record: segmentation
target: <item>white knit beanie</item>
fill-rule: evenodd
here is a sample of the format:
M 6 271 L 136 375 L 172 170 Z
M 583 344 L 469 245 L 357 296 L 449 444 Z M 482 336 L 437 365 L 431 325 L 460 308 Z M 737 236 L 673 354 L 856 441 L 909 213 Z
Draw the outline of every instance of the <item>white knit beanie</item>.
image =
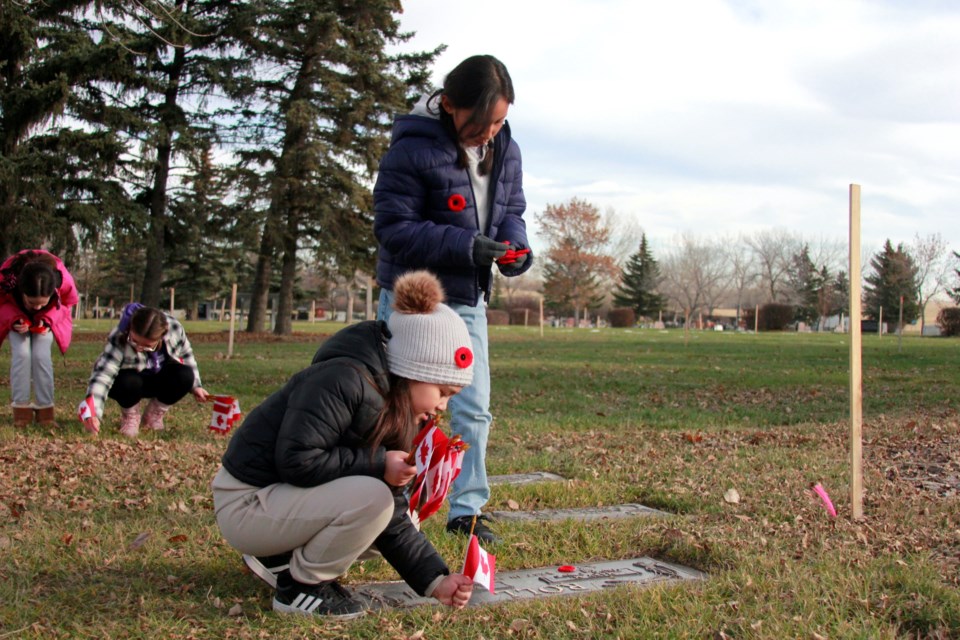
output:
M 434 275 L 426 271 L 408 272 L 396 280 L 394 287 L 394 310 L 386 321 L 392 337 L 387 344 L 388 369 L 396 375 L 416 381 L 467 387 L 473 378 L 473 355 L 471 339 L 465 323 L 456 312 L 443 303 L 444 295 L 441 285 Z

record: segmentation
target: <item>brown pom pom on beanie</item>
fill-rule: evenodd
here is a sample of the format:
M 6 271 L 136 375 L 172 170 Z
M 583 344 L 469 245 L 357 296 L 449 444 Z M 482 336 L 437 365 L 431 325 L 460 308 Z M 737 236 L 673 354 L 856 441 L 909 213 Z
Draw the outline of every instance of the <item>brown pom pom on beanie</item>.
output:
M 472 381 L 473 369 L 472 343 L 466 325 L 460 316 L 443 302 L 445 298 L 439 280 L 428 271 L 413 271 L 400 276 L 394 284 L 394 310 L 387 322 L 392 337 L 387 344 L 388 369 L 396 375 L 417 381 L 466 387 Z

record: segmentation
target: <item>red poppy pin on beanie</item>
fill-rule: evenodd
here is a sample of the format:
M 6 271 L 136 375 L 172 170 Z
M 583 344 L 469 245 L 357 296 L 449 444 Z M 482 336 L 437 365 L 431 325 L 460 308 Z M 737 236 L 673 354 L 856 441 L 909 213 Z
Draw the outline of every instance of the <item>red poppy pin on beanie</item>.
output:
M 456 212 L 460 212 L 464 210 L 466 206 L 466 199 L 462 195 L 458 193 L 454 193 L 449 197 L 447 202 L 448 206 L 452 211 Z
M 461 347 L 455 351 L 455 362 L 458 367 L 463 368 L 469 367 L 473 361 L 473 355 L 471 350 L 467 347 Z

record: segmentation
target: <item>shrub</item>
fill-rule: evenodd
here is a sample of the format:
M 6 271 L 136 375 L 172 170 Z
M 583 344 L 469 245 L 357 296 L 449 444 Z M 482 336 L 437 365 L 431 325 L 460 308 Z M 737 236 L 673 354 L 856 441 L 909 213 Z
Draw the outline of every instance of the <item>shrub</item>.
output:
M 524 308 L 514 308 L 509 313 L 509 323 L 512 325 L 517 325 L 522 326 L 526 325 L 530 326 L 539 324 L 539 312 Z
M 607 317 L 608 321 L 612 327 L 616 328 L 633 327 L 636 323 L 636 316 L 635 311 L 631 308 L 613 308 L 608 312 Z
M 487 320 L 488 325 L 509 325 L 510 315 L 508 311 L 497 309 L 492 309 L 488 308 L 486 312 Z
M 937 324 L 940 326 L 941 336 L 955 336 L 960 335 L 960 307 L 949 307 L 941 309 L 937 317 Z
M 794 308 L 790 305 L 778 303 L 769 303 L 760 307 L 759 312 L 759 320 L 756 324 L 759 331 L 782 331 L 793 321 L 794 315 Z M 753 308 L 748 308 L 743 311 L 742 317 L 744 326 L 751 331 L 755 326 L 755 312 Z

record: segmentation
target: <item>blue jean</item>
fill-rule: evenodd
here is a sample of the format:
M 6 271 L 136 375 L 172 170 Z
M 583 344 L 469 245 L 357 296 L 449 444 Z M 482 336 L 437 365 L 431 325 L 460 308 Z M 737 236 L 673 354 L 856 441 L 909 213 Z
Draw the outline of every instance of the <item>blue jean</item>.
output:
M 458 434 L 470 445 L 465 454 L 461 473 L 455 481 L 448 496 L 450 506 L 449 519 L 478 514 L 489 499 L 490 493 L 485 464 L 487 446 L 492 417 L 489 410 L 491 392 L 487 325 L 485 303 L 481 300 L 476 307 L 454 303 L 449 305 L 465 322 L 471 337 L 474 354 L 473 382 L 448 401 L 451 433 Z M 393 292 L 382 288 L 378 308 L 378 319 L 386 321 L 392 311 Z
M 27 332 L 21 334 L 11 330 L 8 336 L 11 347 L 11 363 L 10 376 L 12 404 L 16 406 L 30 406 L 31 381 L 37 408 L 45 408 L 54 406 L 54 374 L 51 353 L 54 340 L 52 331 L 48 330 L 42 334 Z

